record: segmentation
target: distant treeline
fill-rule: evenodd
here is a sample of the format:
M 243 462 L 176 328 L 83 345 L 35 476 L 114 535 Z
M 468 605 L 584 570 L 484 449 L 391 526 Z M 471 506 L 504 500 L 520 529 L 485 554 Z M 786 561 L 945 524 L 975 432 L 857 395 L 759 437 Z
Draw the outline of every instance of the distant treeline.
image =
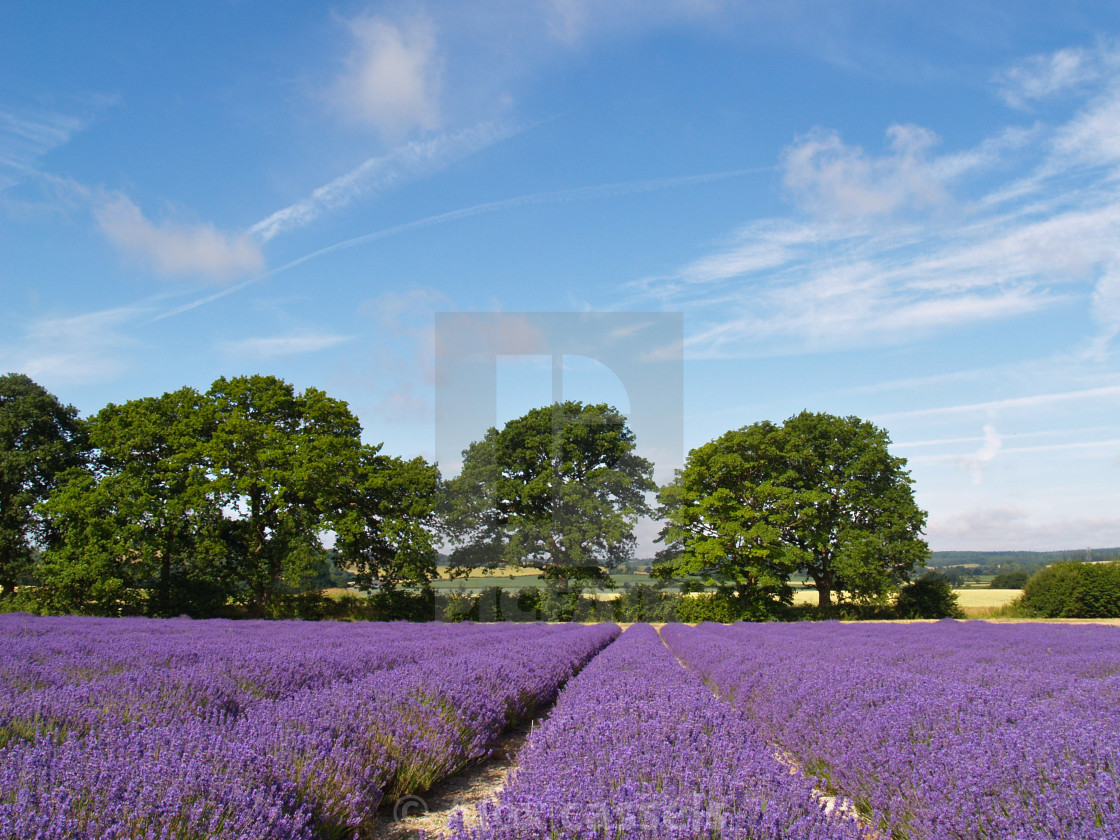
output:
M 1059 562 L 1082 562 L 1120 560 L 1120 547 L 1097 549 L 1093 548 L 1052 551 L 933 551 L 926 565 L 934 568 L 955 566 L 976 565 L 993 570 L 989 573 L 1018 569 L 1034 571 Z

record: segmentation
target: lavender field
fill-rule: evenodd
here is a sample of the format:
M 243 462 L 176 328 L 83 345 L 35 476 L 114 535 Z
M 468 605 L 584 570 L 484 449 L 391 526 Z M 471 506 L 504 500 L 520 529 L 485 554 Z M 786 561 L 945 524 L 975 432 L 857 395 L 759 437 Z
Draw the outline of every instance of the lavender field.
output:
M 516 768 L 493 799 L 450 821 L 444 840 L 1027 840 L 1120 838 L 1120 627 L 939 622 L 934 624 L 774 624 L 633 626 L 620 636 L 616 625 L 356 624 L 64 618 L 0 615 L 0 838 L 372 838 L 375 814 L 403 795 L 419 793 L 490 753 L 503 730 L 534 708 L 556 703 L 516 757 Z
M 560 686 L 619 632 L 616 626 L 543 625 L 333 624 L 126 619 L 46 618 L 0 615 L 0 838 L 347 838 L 360 835 L 382 800 L 419 790 L 483 756 L 508 723 L 555 696 Z

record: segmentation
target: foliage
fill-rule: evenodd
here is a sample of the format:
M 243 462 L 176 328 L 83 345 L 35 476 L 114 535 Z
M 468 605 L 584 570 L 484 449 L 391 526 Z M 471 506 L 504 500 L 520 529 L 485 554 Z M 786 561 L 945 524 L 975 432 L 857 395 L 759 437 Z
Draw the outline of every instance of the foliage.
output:
M 120 406 L 110 404 L 88 421 L 90 443 L 98 455 L 86 469 L 74 469 L 42 508 L 58 533 L 57 544 L 45 555 L 39 571 L 41 585 L 38 596 L 44 605 L 57 610 L 103 614 L 212 615 L 224 605 L 228 587 L 221 505 L 211 492 L 212 484 L 201 449 L 211 434 L 214 418 L 204 398 L 193 389 L 185 388 L 158 398 L 138 399 Z
M 630 558 L 634 544 L 633 527 L 639 515 L 649 512 L 643 493 L 653 489 L 651 462 L 634 454 L 635 440 L 622 415 L 613 407 L 569 401 L 533 410 L 498 429 L 491 429 L 465 451 L 461 475 L 448 482 L 442 518 L 455 546 L 449 560 L 455 574 L 506 566 L 538 568 L 547 579 L 609 581 L 605 570 Z
M 623 590 L 617 598 L 611 602 L 615 620 L 622 622 L 668 622 L 680 620 L 678 610 L 683 597 L 678 594 L 666 592 L 660 588 L 647 584 L 639 584 Z
M 275 377 L 250 376 L 217 380 L 206 394 L 214 413 L 214 429 L 202 449 L 212 477 L 212 496 L 224 510 L 237 510 L 237 516 L 226 519 L 226 542 L 235 576 L 245 601 L 255 613 L 268 614 L 273 596 L 301 591 L 305 578 L 313 574 L 321 546 L 319 535 L 329 522 L 337 500 L 337 490 L 352 473 L 360 446 L 361 426 L 345 404 L 312 387 L 297 395 L 291 385 Z
M 1064 562 L 1045 568 L 1031 577 L 1024 587 L 1021 604 L 1024 609 L 1037 616 L 1051 618 L 1120 618 L 1120 562 L 1098 563 L 1082 563 Z
M 784 616 L 788 606 L 767 597 L 762 593 L 744 589 L 722 588 L 713 593 L 701 593 L 683 597 L 676 605 L 676 612 L 681 622 L 694 624 L 703 622 L 730 623 L 741 621 L 772 621 Z
M 1004 572 L 996 575 L 989 584 L 990 588 L 995 589 L 1023 589 L 1030 577 L 1028 573 L 1021 571 L 1015 571 L 1011 572 Z
M 437 575 L 438 554 L 435 547 L 432 529 L 435 525 L 435 512 L 440 484 L 438 468 L 420 458 L 405 460 L 379 454 L 378 447 L 364 446 L 356 454 L 353 477 L 338 488 L 340 496 L 331 523 L 337 535 L 336 545 L 340 564 L 351 571 L 359 589 L 376 589 L 384 593 L 401 586 L 427 586 Z
M 935 572 L 928 572 L 919 579 L 902 587 L 896 603 L 896 610 L 900 619 L 921 619 L 964 618 L 964 613 L 957 603 L 957 597 L 945 576 Z
M 47 546 L 54 538 L 46 521 L 34 506 L 46 499 L 66 471 L 83 464 L 86 453 L 85 427 L 73 406 L 63 406 L 56 397 L 25 375 L 13 373 L 0 377 L 0 597 L 10 597 L 23 576 L 31 569 L 37 546 Z
M 426 586 L 435 573 L 435 553 L 431 531 L 439 479 L 436 468 L 419 459 L 408 461 L 379 455 L 379 447 L 362 444 L 360 424 L 345 404 L 311 387 L 302 393 L 276 377 L 253 376 L 217 380 L 205 395 L 189 388 L 104 409 L 89 422 L 89 437 L 97 456 L 87 467 L 72 469 L 41 509 L 57 536 L 38 568 L 41 585 L 36 594 L 44 609 L 109 615 L 130 614 L 203 616 L 226 613 L 231 599 L 249 615 L 322 618 L 336 609 L 315 593 L 351 573 L 364 587 Z M 322 548 L 322 534 L 334 529 L 337 552 L 331 556 Z
M 661 516 L 668 521 L 660 536 L 669 549 L 653 568 L 656 576 L 736 588 L 740 596 L 752 591 L 784 604 L 790 602 L 789 575 L 800 569 L 814 580 L 822 609 L 831 605 L 833 592 L 857 604 L 878 605 L 924 561 L 930 552 L 921 536 L 926 514 L 916 506 L 905 460 L 890 455 L 888 433 L 859 418 L 802 412 L 779 426 L 765 421 L 730 432 L 690 453 L 685 466 L 659 496 Z
M 788 603 L 793 599 L 788 579 L 804 558 L 782 542 L 782 529 L 796 513 L 794 491 L 775 482 L 774 467 L 781 460 L 779 429 L 767 421 L 733 431 L 690 452 L 684 469 L 659 493 L 660 515 L 668 521 L 659 538 L 668 545 L 660 555 L 652 573 L 661 579 L 684 578 L 694 585 L 732 587 L 745 599 L 755 593 Z M 717 611 L 736 610 L 729 606 L 722 606 Z

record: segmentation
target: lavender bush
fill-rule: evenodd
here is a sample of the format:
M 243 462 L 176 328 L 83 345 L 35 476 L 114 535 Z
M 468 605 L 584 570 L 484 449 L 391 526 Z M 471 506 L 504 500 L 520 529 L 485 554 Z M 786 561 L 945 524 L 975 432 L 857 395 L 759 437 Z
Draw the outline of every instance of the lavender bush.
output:
M 0 738 L 0 838 L 288 838 L 359 837 L 384 796 L 421 790 L 469 761 L 481 758 L 508 722 L 556 695 L 560 685 L 618 633 L 616 626 L 338 625 L 327 624 L 34 618 L 0 615 Z
M 1101 626 L 1003 625 L 945 622 L 918 625 L 842 624 L 666 626 L 662 634 L 672 651 L 753 721 L 764 736 L 809 772 L 825 779 L 832 792 L 851 798 L 865 818 L 891 837 L 918 840 L 1075 840 L 1105 840 L 1120 837 L 1120 628 Z
M 743 715 L 711 693 L 699 678 L 680 667 L 649 625 L 633 625 L 566 687 L 544 725 L 533 733 L 518 758 L 518 766 L 497 799 L 481 807 L 479 824 L 467 826 L 460 814 L 451 822 L 449 840 L 679 840 L 705 838 L 769 840 L 842 840 L 868 837 L 851 818 L 826 814 L 809 781 L 780 764 Z

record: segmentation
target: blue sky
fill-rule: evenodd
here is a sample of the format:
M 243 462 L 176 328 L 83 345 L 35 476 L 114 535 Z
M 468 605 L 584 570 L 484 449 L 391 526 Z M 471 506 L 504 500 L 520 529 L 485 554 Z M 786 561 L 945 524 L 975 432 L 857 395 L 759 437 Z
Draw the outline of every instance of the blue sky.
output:
M 271 373 L 349 401 L 372 440 L 393 454 L 434 456 L 433 326 L 436 312 L 683 312 L 686 449 L 760 419 L 780 421 L 804 409 L 868 418 L 890 431 L 894 453 L 908 458 L 933 549 L 1053 549 L 1120 545 L 1120 7 L 1103 3 L 883 3 L 570 0 L 348 3 L 69 4 L 53 7 L 13 0 L 0 13 L 0 370 L 24 372 L 82 411 L 247 372 Z M 499 369 L 499 417 L 512 416 L 549 398 L 548 367 L 511 359 Z M 608 373 L 572 362 L 565 397 L 621 402 L 626 396 Z

